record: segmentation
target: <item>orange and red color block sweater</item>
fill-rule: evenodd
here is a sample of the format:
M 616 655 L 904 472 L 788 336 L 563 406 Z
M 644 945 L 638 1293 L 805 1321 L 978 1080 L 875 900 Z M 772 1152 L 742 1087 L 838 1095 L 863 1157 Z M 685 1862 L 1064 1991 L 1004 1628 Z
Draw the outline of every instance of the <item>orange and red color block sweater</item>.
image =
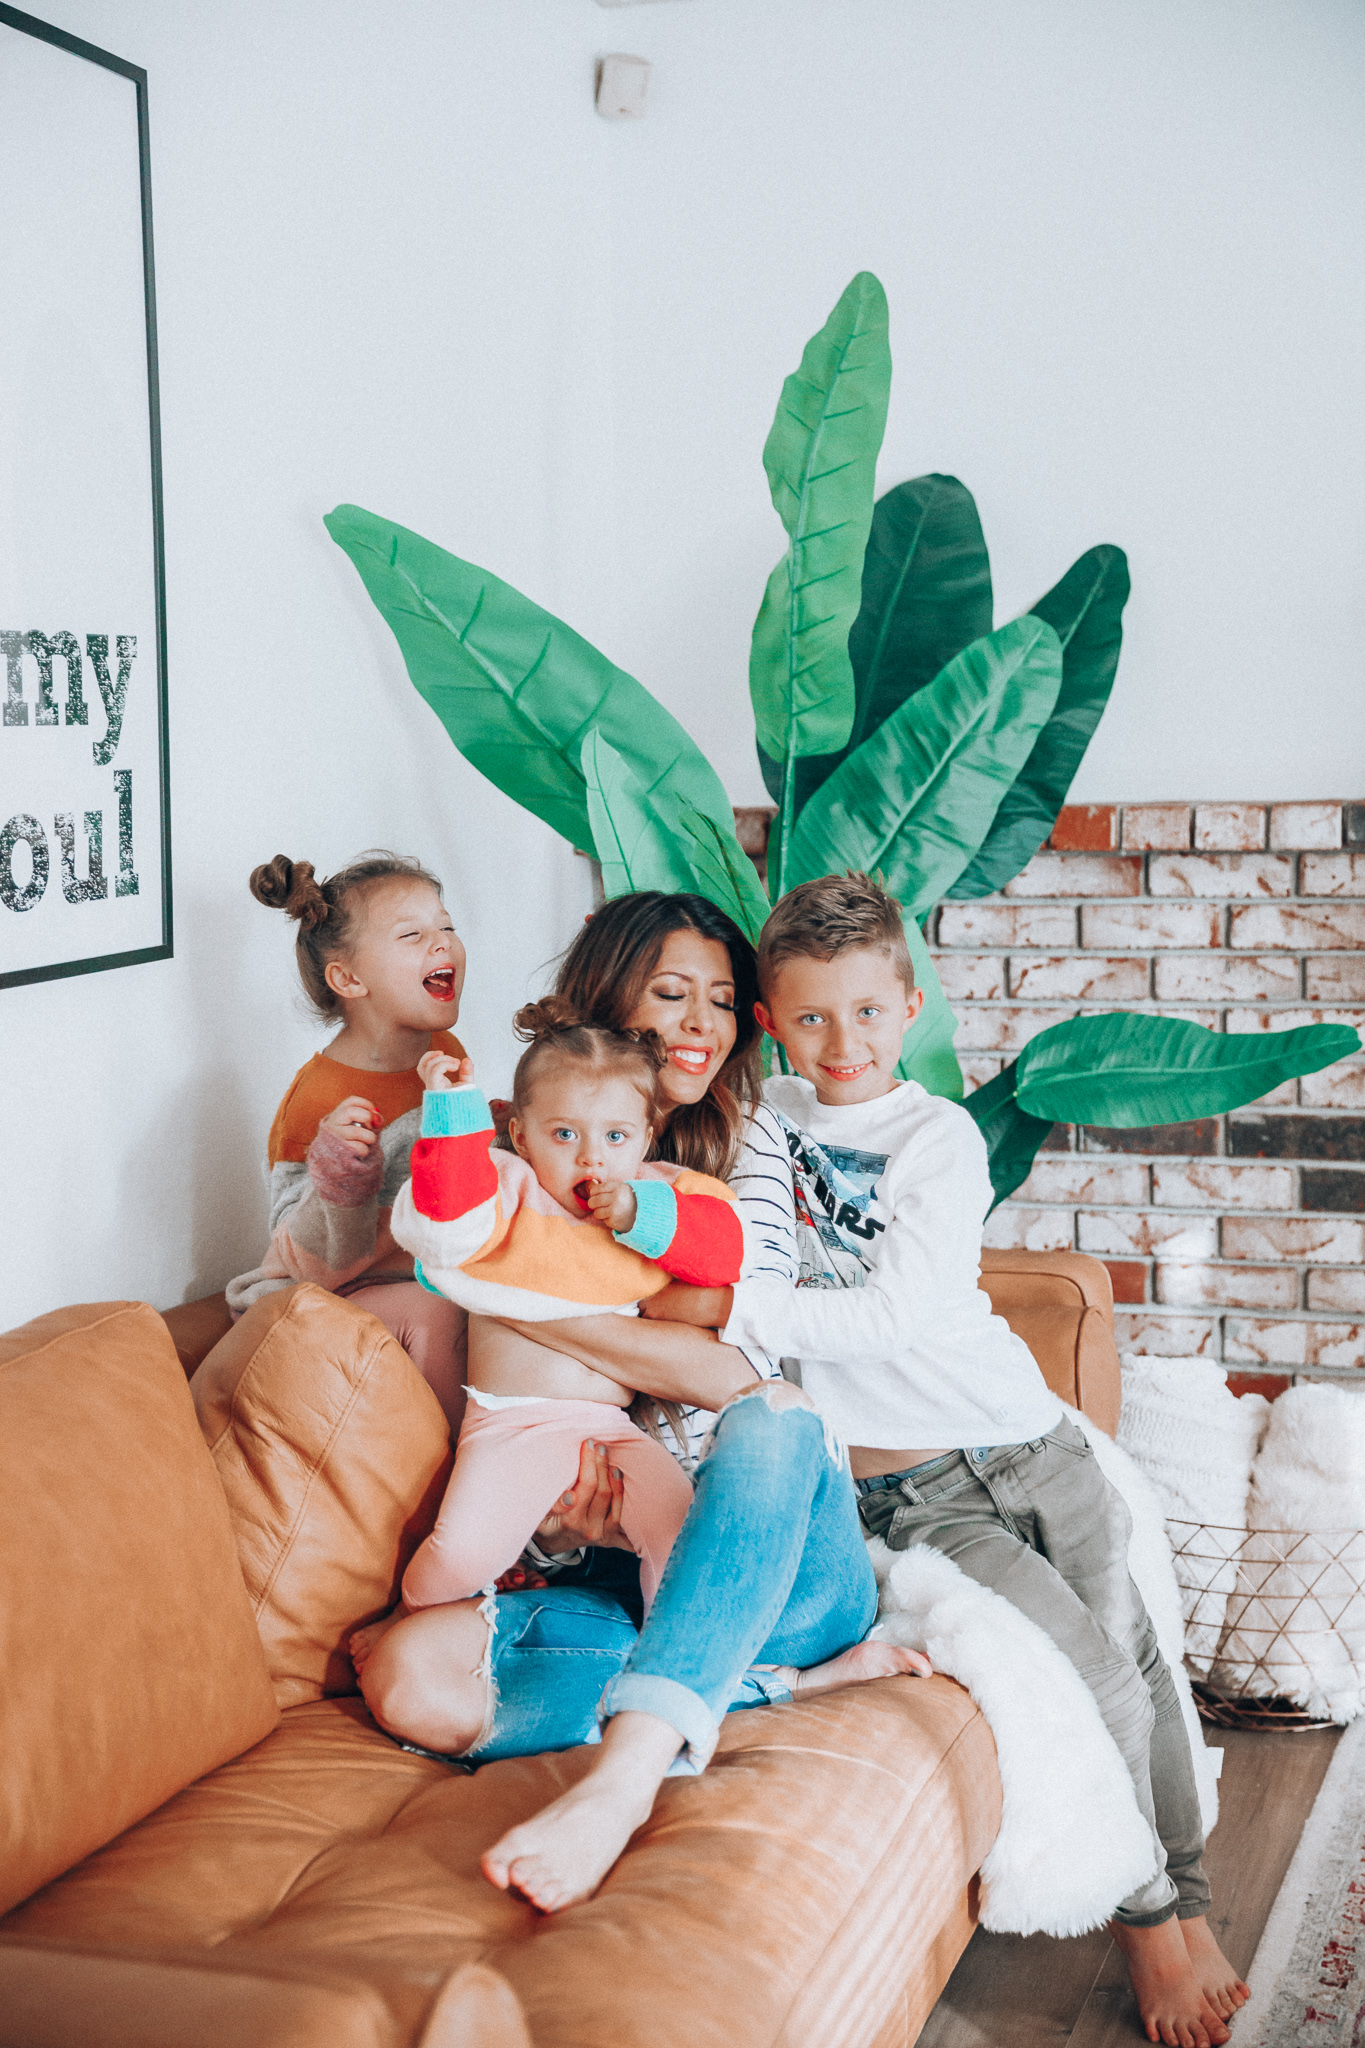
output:
M 411 1151 L 411 1177 L 393 1205 L 393 1237 L 416 1256 L 418 1279 L 472 1311 L 539 1322 L 603 1312 L 628 1312 L 673 1279 L 711 1288 L 734 1285 L 741 1276 L 744 1258 L 744 1226 L 730 1189 L 715 1179 L 667 1163 L 649 1163 L 631 1184 L 638 1211 L 632 1230 L 613 1234 L 584 1215 L 573 1215 L 541 1187 L 528 1163 L 512 1153 L 491 1150 L 494 1127 L 486 1099 L 475 1085 L 424 1094 L 421 1136 Z

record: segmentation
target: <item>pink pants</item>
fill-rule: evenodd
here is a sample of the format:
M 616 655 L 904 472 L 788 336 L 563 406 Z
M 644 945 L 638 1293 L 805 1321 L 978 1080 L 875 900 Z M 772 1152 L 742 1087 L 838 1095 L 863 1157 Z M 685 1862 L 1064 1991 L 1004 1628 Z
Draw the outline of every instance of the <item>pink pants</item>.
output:
M 641 1589 L 646 1609 L 652 1600 L 670 1550 L 690 1506 L 693 1490 L 677 1462 L 661 1444 L 630 1423 L 623 1409 L 605 1403 L 557 1398 L 504 1410 L 487 1410 L 470 1398 L 457 1447 L 456 1460 L 435 1527 L 413 1557 L 403 1580 L 403 1597 L 410 1607 L 438 1605 L 472 1597 L 515 1563 L 544 1516 L 577 1479 L 582 1442 L 590 1440 L 607 1445 L 625 1480 L 622 1529 L 641 1560 Z
M 437 1398 L 447 1418 L 453 1438 L 460 1430 L 466 1399 L 464 1388 L 467 1378 L 467 1312 L 456 1303 L 411 1281 L 367 1286 L 344 1297 L 379 1320 L 399 1342 Z

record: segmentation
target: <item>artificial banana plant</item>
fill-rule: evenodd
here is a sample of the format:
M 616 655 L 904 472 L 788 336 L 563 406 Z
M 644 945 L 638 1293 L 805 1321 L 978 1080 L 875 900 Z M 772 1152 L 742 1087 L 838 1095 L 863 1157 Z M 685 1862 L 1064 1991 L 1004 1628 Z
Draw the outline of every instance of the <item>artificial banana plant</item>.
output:
M 900 903 L 924 1008 L 906 1039 L 899 1071 L 935 1093 L 963 1099 L 955 1025 L 920 927 L 937 900 L 990 894 L 1018 873 L 1047 838 L 1113 687 L 1130 579 L 1121 549 L 1093 547 L 1024 616 L 994 628 L 989 559 L 972 495 L 952 476 L 915 477 L 875 500 L 875 465 L 886 421 L 891 372 L 886 297 L 876 277 L 855 276 L 784 386 L 762 459 L 788 544 L 768 580 L 753 631 L 749 680 L 761 769 L 776 808 L 767 866 L 772 901 L 805 880 L 851 867 L 878 874 Z M 732 810 L 719 778 L 694 742 L 648 691 L 567 626 L 488 572 L 357 506 L 340 505 L 325 520 L 396 636 L 411 677 L 464 755 L 492 781 L 576 846 L 596 849 L 608 896 L 643 888 L 699 891 L 756 939 L 771 902 L 734 835 Z M 1150 1014 L 1110 1013 L 1051 1026 L 964 1104 L 985 1135 L 996 1201 L 1021 1184 L 1055 1121 L 1138 1127 L 1219 1114 L 1358 1049 L 1358 1033 L 1334 1024 L 1238 1037 Z

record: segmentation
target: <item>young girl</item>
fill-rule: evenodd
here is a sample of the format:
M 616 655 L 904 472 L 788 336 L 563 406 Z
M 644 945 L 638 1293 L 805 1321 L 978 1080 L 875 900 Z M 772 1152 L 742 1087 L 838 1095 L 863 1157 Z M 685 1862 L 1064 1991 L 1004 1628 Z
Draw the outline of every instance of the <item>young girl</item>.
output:
M 644 1164 L 659 1122 L 656 1085 L 667 1051 L 653 1033 L 626 1033 L 585 1026 L 567 1003 L 551 998 L 520 1011 L 515 1028 L 530 1042 L 515 1071 L 509 1139 L 515 1151 L 492 1150 L 493 1123 L 468 1061 L 433 1052 L 418 1063 L 425 1085 L 421 1139 L 412 1150 L 412 1180 L 394 1203 L 393 1232 L 418 1257 L 418 1279 L 483 1315 L 513 1314 L 535 1326 L 568 1317 L 635 1312 L 638 1304 L 676 1279 L 697 1286 L 723 1286 L 743 1265 L 744 1231 L 733 1197 L 723 1183 L 672 1165 Z M 406 1611 L 458 1601 L 486 1588 L 515 1561 L 549 1509 L 574 1481 L 584 1438 L 609 1447 L 625 1481 L 621 1528 L 641 1559 L 641 1593 L 647 1607 L 691 1502 L 691 1487 L 673 1456 L 626 1417 L 633 1393 L 609 1376 L 542 1344 L 481 1348 L 475 1321 L 466 1414 L 453 1473 L 435 1528 L 409 1564 L 402 1592 Z
M 305 992 L 319 1017 L 343 1024 L 337 1036 L 296 1074 L 276 1114 L 268 1142 L 271 1240 L 261 1265 L 231 1282 L 227 1292 L 234 1319 L 266 1294 L 305 1280 L 348 1298 L 380 1320 L 400 1342 L 435 1393 L 455 1432 L 464 1410 L 466 1316 L 455 1303 L 424 1291 L 414 1279 L 412 1258 L 394 1241 L 389 1219 L 418 1131 L 422 1090 L 417 1061 L 431 1050 L 459 1060 L 465 1050 L 453 1033 L 465 971 L 465 953 L 441 898 L 440 882 L 414 859 L 380 851 L 367 853 L 325 881 L 316 881 L 312 865 L 278 856 L 250 876 L 252 896 L 297 921 L 296 959 Z

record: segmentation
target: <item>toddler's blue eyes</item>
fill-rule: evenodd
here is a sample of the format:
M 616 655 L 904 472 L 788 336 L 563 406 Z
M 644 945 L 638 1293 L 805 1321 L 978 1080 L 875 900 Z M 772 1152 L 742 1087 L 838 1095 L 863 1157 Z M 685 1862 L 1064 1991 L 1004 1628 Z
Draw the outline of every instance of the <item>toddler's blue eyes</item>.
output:
M 567 1127 L 559 1127 L 553 1134 L 556 1139 L 572 1141 L 575 1138 L 576 1134 L 573 1130 Z

